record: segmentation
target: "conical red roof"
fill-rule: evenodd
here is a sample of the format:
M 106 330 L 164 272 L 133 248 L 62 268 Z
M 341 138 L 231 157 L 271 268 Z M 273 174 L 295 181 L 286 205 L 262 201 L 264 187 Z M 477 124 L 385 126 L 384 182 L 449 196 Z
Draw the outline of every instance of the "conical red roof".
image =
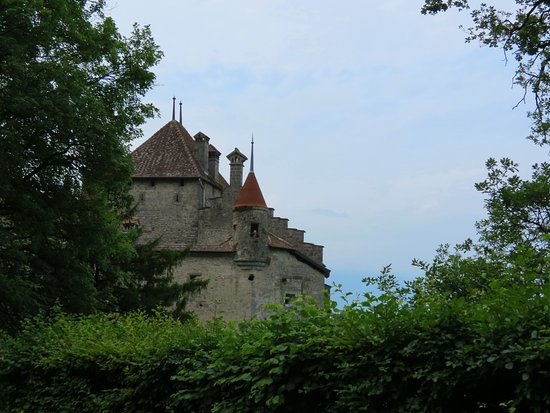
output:
M 247 177 L 245 182 L 235 202 L 234 206 L 235 208 L 242 207 L 260 207 L 267 208 L 267 206 L 263 196 L 257 180 L 254 173 L 250 172 Z

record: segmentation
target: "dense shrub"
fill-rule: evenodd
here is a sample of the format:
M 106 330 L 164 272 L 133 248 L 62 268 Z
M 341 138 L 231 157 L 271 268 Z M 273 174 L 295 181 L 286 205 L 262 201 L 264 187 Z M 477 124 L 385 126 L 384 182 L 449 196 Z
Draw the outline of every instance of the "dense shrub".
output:
M 202 325 L 193 321 L 183 323 L 162 315 L 96 316 L 77 318 L 60 314 L 50 320 L 36 319 L 26 324 L 17 337 L 3 336 L 0 341 L 0 412 L 277 412 L 301 411 L 336 412 L 468 412 L 519 411 L 544 412 L 550 410 L 550 396 L 546 384 L 550 378 L 550 316 L 548 294 L 530 294 L 523 289 L 503 289 L 473 304 L 460 299 L 448 300 L 431 297 L 430 301 L 403 302 L 397 294 L 368 295 L 363 303 L 355 303 L 340 310 L 319 309 L 307 302 L 299 303 L 290 311 L 281 311 L 266 320 L 235 323 L 216 321 Z

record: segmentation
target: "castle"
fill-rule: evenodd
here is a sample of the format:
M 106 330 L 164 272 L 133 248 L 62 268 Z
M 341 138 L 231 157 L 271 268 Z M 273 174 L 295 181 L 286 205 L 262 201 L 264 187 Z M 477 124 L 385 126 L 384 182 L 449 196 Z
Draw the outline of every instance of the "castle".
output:
M 323 263 L 323 247 L 304 241 L 304 231 L 288 227 L 288 219 L 274 216 L 274 210 L 267 207 L 254 171 L 252 150 L 250 170 L 243 186 L 243 169 L 247 157 L 236 148 L 228 156 L 230 167 L 229 184 L 219 172 L 220 153 L 210 142 L 210 138 L 200 131 L 193 138 L 181 123 L 181 112 L 179 122 L 174 118 L 133 151 L 134 172 L 130 191 L 137 203 L 135 219 L 142 229 L 141 241 L 145 242 L 160 238 L 160 247 L 180 250 L 188 248 L 189 254 L 174 271 L 175 281 L 184 282 L 198 277 L 209 280 L 208 287 L 191 299 L 187 307 L 202 320 L 218 316 L 228 319 L 261 318 L 268 314 L 265 303 L 289 303 L 297 294 L 311 295 L 320 305 L 328 288 L 324 283 L 330 272 Z

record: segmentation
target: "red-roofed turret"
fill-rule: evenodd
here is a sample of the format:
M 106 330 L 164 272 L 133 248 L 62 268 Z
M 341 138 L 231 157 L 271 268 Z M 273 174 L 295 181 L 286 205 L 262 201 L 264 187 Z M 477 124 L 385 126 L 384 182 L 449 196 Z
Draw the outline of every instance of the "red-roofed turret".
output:
M 251 169 L 244 184 L 241 189 L 234 203 L 234 212 L 233 216 L 234 230 L 235 262 L 239 265 L 248 268 L 261 268 L 269 263 L 269 239 L 268 235 L 269 211 L 253 170 L 253 147 L 252 145 L 251 158 Z
M 267 208 L 266 203 L 254 173 L 250 172 L 236 200 L 235 201 L 234 208 L 247 207 L 256 207 Z

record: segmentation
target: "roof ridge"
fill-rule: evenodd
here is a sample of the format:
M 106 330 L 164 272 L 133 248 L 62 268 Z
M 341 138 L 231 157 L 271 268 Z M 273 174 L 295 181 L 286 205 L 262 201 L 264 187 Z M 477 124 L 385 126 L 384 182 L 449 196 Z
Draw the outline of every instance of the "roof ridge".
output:
M 165 177 L 186 178 L 201 178 L 218 185 L 216 182 L 206 175 L 195 156 L 194 152 L 195 142 L 189 133 L 182 124 L 175 120 L 171 120 L 133 151 L 132 156 L 134 163 L 134 177 L 159 178 Z

